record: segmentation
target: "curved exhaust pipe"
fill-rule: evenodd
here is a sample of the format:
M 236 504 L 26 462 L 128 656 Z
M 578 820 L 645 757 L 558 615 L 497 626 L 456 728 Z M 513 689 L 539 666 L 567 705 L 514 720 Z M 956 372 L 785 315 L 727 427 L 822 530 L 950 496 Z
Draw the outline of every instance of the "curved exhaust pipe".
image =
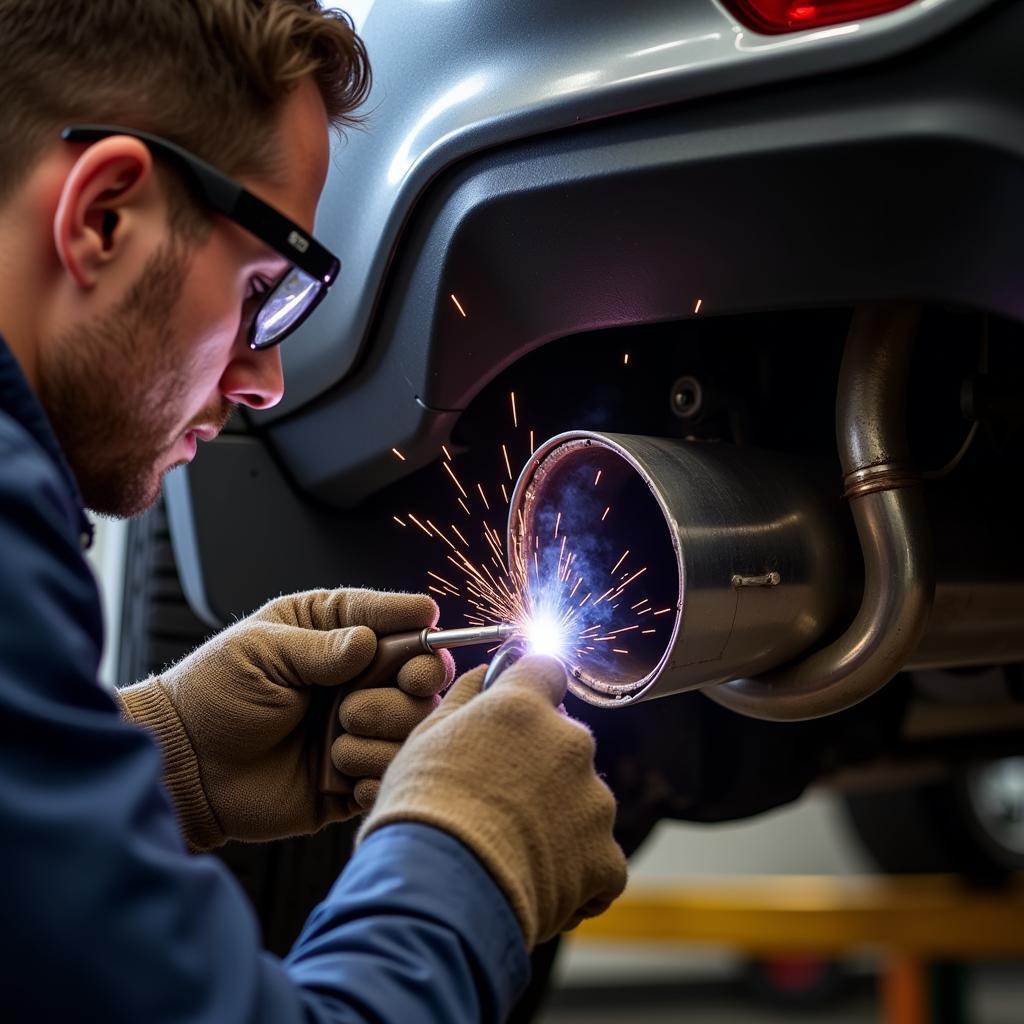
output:
M 628 655 L 576 652 L 570 666 L 572 692 L 593 705 L 621 706 L 654 696 L 702 687 L 713 700 L 748 716 L 779 721 L 812 718 L 838 712 L 875 692 L 903 667 L 922 640 L 934 592 L 934 572 L 920 478 L 911 471 L 902 410 L 919 311 L 910 305 L 860 308 L 854 316 L 840 374 L 837 426 L 845 486 L 864 562 L 864 590 L 859 610 L 844 634 L 801 660 L 792 661 L 824 639 L 840 618 L 850 583 L 848 528 L 827 467 L 780 455 L 722 444 L 579 431 L 557 436 L 538 449 L 521 475 L 511 499 L 508 538 L 510 562 L 522 557 L 549 530 L 557 508 L 577 519 L 575 537 L 585 536 L 603 504 L 612 518 L 610 551 L 584 550 L 584 557 L 604 558 L 624 546 L 651 568 L 645 583 L 653 615 L 663 616 L 657 630 L 632 633 Z M 603 481 L 600 501 L 588 486 L 594 478 Z
M 864 591 L 859 611 L 847 630 L 834 642 L 797 663 L 756 678 L 738 679 L 707 691 L 708 697 L 731 709 L 756 718 L 780 721 L 814 718 L 842 710 L 877 692 L 908 662 L 922 640 L 934 596 L 935 577 L 921 476 L 912 472 L 903 411 L 919 310 L 908 305 L 858 308 L 852 322 L 839 377 L 836 427 L 845 491 L 857 530 L 864 566 Z

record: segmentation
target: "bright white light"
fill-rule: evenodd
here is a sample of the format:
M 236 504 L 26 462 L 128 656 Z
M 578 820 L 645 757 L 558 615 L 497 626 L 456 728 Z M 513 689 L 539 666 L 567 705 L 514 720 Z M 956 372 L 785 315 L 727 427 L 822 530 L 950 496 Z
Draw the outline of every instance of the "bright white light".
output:
M 524 629 L 530 653 L 559 657 L 563 656 L 566 639 L 564 631 L 558 620 L 552 617 L 541 614 L 535 616 L 526 624 Z

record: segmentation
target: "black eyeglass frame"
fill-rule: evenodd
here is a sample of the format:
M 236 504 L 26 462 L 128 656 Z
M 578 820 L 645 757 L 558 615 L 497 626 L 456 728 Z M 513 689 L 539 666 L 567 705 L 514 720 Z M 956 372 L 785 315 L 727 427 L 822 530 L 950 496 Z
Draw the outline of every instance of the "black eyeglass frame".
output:
M 321 283 L 321 287 L 287 331 L 267 345 L 256 346 L 253 341 L 258 316 L 252 318 L 250 346 L 261 351 L 279 344 L 305 321 L 320 303 L 340 272 L 341 262 L 335 255 L 292 220 L 205 161 L 169 140 L 143 131 L 118 126 L 89 124 L 66 126 L 61 133 L 62 140 L 74 143 L 93 143 L 112 136 L 122 135 L 138 139 L 157 156 L 162 156 L 175 164 L 209 207 L 227 217 L 286 259 L 294 267 Z M 266 292 L 268 297 L 274 293 L 276 284 Z M 277 283 L 287 277 L 287 270 Z

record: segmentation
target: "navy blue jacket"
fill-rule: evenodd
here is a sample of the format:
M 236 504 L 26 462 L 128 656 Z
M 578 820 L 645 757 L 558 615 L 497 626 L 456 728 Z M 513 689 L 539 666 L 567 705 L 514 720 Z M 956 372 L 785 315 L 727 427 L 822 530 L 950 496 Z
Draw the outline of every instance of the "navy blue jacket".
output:
M 415 823 L 384 827 L 362 844 L 283 962 L 261 950 L 256 920 L 240 888 L 218 859 L 187 854 L 168 795 L 160 783 L 160 752 L 149 735 L 122 720 L 110 695 L 96 682 L 103 636 L 96 582 L 81 553 L 91 534 L 75 484 L 45 416 L 6 345 L 0 339 L 0 972 L 0 1016 L 7 1021 L 79 1020 L 113 1022 L 324 1022 L 410 1024 L 501 1020 L 526 982 L 528 963 L 520 928 L 501 891 L 469 850 L 445 833 Z

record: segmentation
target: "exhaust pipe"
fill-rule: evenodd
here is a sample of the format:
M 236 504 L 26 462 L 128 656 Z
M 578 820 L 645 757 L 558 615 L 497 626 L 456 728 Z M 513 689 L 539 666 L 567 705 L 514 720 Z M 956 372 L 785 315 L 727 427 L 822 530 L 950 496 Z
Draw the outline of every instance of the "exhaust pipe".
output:
M 903 414 L 913 345 L 919 318 L 917 306 L 860 307 L 854 314 L 839 375 L 836 429 L 845 489 L 858 534 L 864 566 L 864 589 L 860 608 L 852 624 L 835 642 L 795 664 L 759 678 L 738 679 L 707 693 L 716 702 L 754 718 L 782 721 L 818 717 L 842 710 L 873 694 L 901 670 L 921 643 L 934 596 L 935 574 L 921 477 L 910 468 L 910 455 Z
M 591 704 L 614 706 L 766 672 L 814 645 L 837 617 L 847 590 L 846 545 L 840 523 L 841 502 L 828 494 L 827 477 L 800 460 L 724 444 L 577 431 L 555 437 L 539 448 L 519 480 L 511 498 L 509 552 L 532 551 L 537 537 L 552 537 L 551 521 L 561 514 L 560 526 L 583 550 L 587 560 L 610 566 L 620 552 L 629 550 L 633 566 L 647 566 L 643 590 L 653 610 L 647 621 L 659 627 L 653 636 L 629 635 L 629 656 L 605 657 L 603 651 L 574 658 L 569 666 L 571 691 Z M 599 532 L 594 530 L 607 508 L 609 512 Z
M 936 586 L 922 482 L 911 470 L 902 412 L 918 311 L 907 305 L 858 309 L 851 326 L 840 376 L 837 427 L 845 488 L 863 563 L 863 588 L 859 609 L 844 632 L 835 636 L 860 575 L 847 515 L 829 466 L 725 444 L 576 431 L 553 438 L 537 450 L 518 481 L 511 500 L 507 542 L 511 562 L 524 556 L 549 529 L 558 509 L 583 547 L 583 558 L 602 559 L 623 548 L 650 568 L 644 587 L 663 622 L 657 630 L 631 633 L 628 655 L 610 658 L 602 651 L 576 651 L 570 660 L 571 690 L 588 703 L 614 708 L 652 697 L 699 688 L 731 710 L 764 720 L 799 720 L 836 713 L 871 695 L 908 664 L 980 663 L 995 646 L 1004 661 L 1024 657 L 1024 599 L 1017 577 L 957 572 L 946 588 Z M 968 610 L 1002 609 L 999 633 Z M 592 528 L 597 518 L 607 519 L 608 550 L 602 551 Z M 946 550 L 964 546 L 962 520 L 944 544 Z M 934 596 L 940 629 L 925 635 Z M 600 499 L 590 481 L 601 480 Z M 1013 614 L 1005 612 L 1011 589 Z

